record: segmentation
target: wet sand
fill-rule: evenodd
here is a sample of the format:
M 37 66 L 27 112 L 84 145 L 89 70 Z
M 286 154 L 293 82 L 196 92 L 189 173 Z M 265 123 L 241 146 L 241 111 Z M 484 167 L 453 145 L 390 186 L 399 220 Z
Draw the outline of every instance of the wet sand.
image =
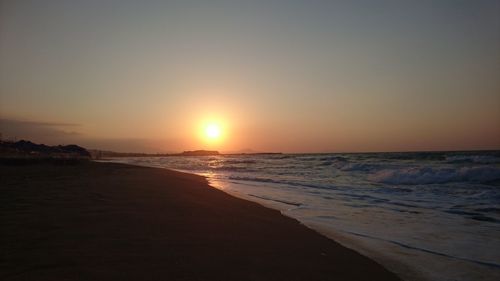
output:
M 92 162 L 78 165 L 35 164 L 31 165 L 0 165 L 0 280 L 401 280 L 377 263 L 323 236 L 274 210 L 266 208 L 252 202 L 233 197 L 208 185 L 204 177 L 167 170 L 117 164 Z

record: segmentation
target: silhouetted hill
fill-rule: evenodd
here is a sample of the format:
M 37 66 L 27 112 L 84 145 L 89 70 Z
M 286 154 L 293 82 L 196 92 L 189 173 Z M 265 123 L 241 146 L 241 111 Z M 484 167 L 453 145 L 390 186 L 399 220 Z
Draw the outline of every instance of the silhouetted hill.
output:
M 42 144 L 36 144 L 30 141 L 22 140 L 16 142 L 0 141 L 0 155 L 4 157 L 12 157 L 21 156 L 25 157 L 30 156 L 35 157 L 39 156 L 43 157 L 64 158 L 90 158 L 91 156 L 89 152 L 84 148 L 77 145 L 67 145 L 49 146 Z

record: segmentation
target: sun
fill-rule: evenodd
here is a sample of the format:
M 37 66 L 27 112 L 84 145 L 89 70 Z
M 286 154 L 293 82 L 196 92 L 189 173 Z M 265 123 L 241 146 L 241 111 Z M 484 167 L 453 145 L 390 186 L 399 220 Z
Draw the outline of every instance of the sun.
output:
M 222 118 L 206 118 L 199 123 L 199 127 L 197 129 L 197 134 L 200 141 L 200 145 L 204 145 L 208 149 L 217 149 L 226 142 L 229 135 L 230 129 L 226 120 Z
M 219 125 L 215 123 L 209 123 L 205 128 L 205 135 L 208 139 L 215 140 L 221 137 L 221 129 Z

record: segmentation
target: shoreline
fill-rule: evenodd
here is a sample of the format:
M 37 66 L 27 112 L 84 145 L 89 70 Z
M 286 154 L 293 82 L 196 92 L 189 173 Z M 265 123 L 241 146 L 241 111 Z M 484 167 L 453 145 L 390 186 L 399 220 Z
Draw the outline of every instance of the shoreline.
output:
M 376 250 L 372 247 L 366 246 L 365 242 L 354 239 L 336 231 L 334 231 L 328 227 L 317 222 L 303 221 L 287 213 L 286 210 L 281 210 L 277 205 L 264 200 L 255 200 L 255 198 L 260 199 L 264 199 L 257 196 L 252 197 L 245 194 L 233 191 L 223 187 L 222 182 L 218 180 L 214 181 L 205 175 L 195 173 L 191 171 L 167 168 L 160 166 L 155 167 L 136 163 L 112 162 L 117 158 L 105 160 L 94 160 L 94 162 L 103 163 L 116 163 L 138 167 L 157 168 L 192 175 L 199 176 L 205 178 L 209 187 L 219 190 L 235 198 L 255 203 L 264 208 L 275 210 L 279 212 L 282 216 L 295 220 L 301 225 L 330 240 L 336 243 L 376 262 L 386 269 L 395 274 L 402 280 L 421 281 L 428 281 L 432 280 L 429 276 L 425 276 L 425 274 L 398 260 L 393 256 L 388 255 Z M 289 205 L 288 203 L 280 202 L 281 204 Z M 393 249 L 397 251 L 399 249 Z
M 163 168 L 164 169 L 184 173 L 198 175 L 206 178 L 210 187 L 223 191 L 233 197 L 248 201 L 253 202 L 265 208 L 271 209 L 279 211 L 282 216 L 295 220 L 303 226 L 339 244 L 343 247 L 347 248 L 378 263 L 388 270 L 394 273 L 403 280 L 420 281 L 428 281 L 432 280 L 417 270 L 389 255 L 383 253 L 363 244 L 367 242 L 360 241 L 334 230 L 320 223 L 299 219 L 287 213 L 287 210 L 281 210 L 273 200 L 273 203 L 263 200 L 254 200 L 256 199 L 263 199 L 257 196 L 252 197 L 245 194 L 236 192 L 217 186 L 219 184 L 211 183 L 209 178 L 206 176 L 195 174 L 188 171 Z M 291 205 L 287 202 L 277 202 L 286 205 Z M 136 165 L 142 167 L 149 167 L 151 166 L 146 166 Z
M 170 279 L 179 280 L 291 280 L 401 280 L 396 276 L 374 261 L 347 248 L 275 210 L 264 207 L 260 204 L 235 197 L 209 185 L 205 177 L 159 168 L 150 168 L 123 164 L 91 162 L 72 166 L 57 166 L 46 164 L 19 166 L 2 166 L 2 227 L 2 279 L 9 280 L 91 279 L 104 280 Z
M 465 258 L 448 256 L 438 252 L 433 253 L 423 248 L 423 252 L 434 254 L 434 260 L 440 264 L 454 264 L 451 268 L 455 268 L 459 267 L 468 269 L 466 273 L 458 272 L 452 269 L 445 269 L 449 271 L 446 279 L 442 279 L 442 276 L 436 276 L 429 265 L 424 256 L 418 256 L 422 250 L 414 248 L 402 249 L 410 251 L 405 254 L 412 255 L 413 263 L 401 261 L 394 253 L 402 251 L 401 244 L 391 241 L 352 232 L 345 232 L 341 230 L 333 228 L 327 224 L 314 220 L 299 216 L 294 216 L 293 211 L 296 207 L 294 203 L 272 200 L 253 195 L 249 196 L 245 193 L 241 193 L 225 188 L 213 187 L 223 191 L 235 197 L 254 202 L 266 208 L 277 210 L 284 216 L 297 220 L 300 224 L 333 241 L 364 256 L 377 262 L 403 280 L 412 281 L 451 280 L 462 280 L 458 278 L 464 278 L 464 280 L 496 280 L 495 278 L 499 276 L 498 267 L 495 263 L 482 263 Z M 286 209 L 280 208 L 280 205 L 287 205 L 292 208 Z M 189 173 L 189 171 L 178 170 L 181 172 Z M 411 253 L 412 249 L 417 252 Z M 365 239 L 359 239 L 360 236 Z
M 434 251 L 424 245 L 419 248 L 412 245 L 413 240 L 406 244 L 402 237 L 378 235 L 377 232 L 365 232 L 361 229 L 352 229 L 348 223 L 361 224 L 366 223 L 365 218 L 353 216 L 349 221 L 350 211 L 357 212 L 357 210 L 347 210 L 340 204 L 334 204 L 323 211 L 321 206 L 330 202 L 322 202 L 318 205 L 314 205 L 316 198 L 308 195 L 304 197 L 302 193 L 295 193 L 291 190 L 285 189 L 259 182 L 248 184 L 244 182 L 231 181 L 231 174 L 222 177 L 216 171 L 215 176 L 208 170 L 203 170 L 196 172 L 190 169 L 176 169 L 176 171 L 204 176 L 212 187 L 223 191 L 231 196 L 257 203 L 262 206 L 279 211 L 283 215 L 299 221 L 303 225 L 324 236 L 375 261 L 396 274 L 404 280 L 421 281 L 442 279 L 447 280 L 471 280 L 475 279 L 494 280 L 499 273 L 497 268 L 492 268 L 473 260 L 464 258 L 460 255 L 446 255 L 446 251 L 439 251 L 439 247 Z M 147 167 L 158 167 L 170 170 L 170 166 L 163 162 L 137 161 L 123 161 L 128 164 Z M 425 227 L 423 231 L 416 231 L 407 235 L 426 235 Z M 377 225 L 371 224 L 375 231 L 379 225 L 386 225 L 385 221 L 378 221 Z M 229 167 L 237 166 L 238 162 L 233 161 Z M 327 219 L 335 218 L 334 224 Z M 384 234 L 392 235 L 390 230 Z M 174 167 L 182 167 L 182 165 L 174 165 Z M 190 163 L 184 163 L 187 168 Z M 314 206 L 321 208 L 314 210 Z M 422 214 L 429 216 L 428 212 Z M 439 269 L 445 266 L 445 270 Z M 235 179 L 239 178 L 237 173 Z M 247 163 L 245 159 L 242 163 Z M 324 196 L 334 196 L 328 194 Z
M 281 210 L 273 200 L 273 203 L 265 200 L 255 200 L 255 198 L 262 199 L 262 198 L 255 196 L 251 197 L 243 193 L 235 192 L 227 189 L 221 186 L 216 187 L 222 183 L 211 183 L 209 178 L 205 176 L 192 173 L 188 171 L 163 168 L 162 169 L 201 176 L 206 178 L 210 187 L 223 191 L 233 197 L 248 201 L 253 202 L 263 207 L 279 211 L 282 216 L 295 220 L 305 227 L 347 248 L 380 264 L 385 268 L 394 273 L 403 280 L 420 281 L 428 281 L 432 280 L 417 270 L 389 255 L 380 252 L 371 247 L 364 245 L 366 242 L 360 241 L 332 229 L 327 226 L 317 222 L 302 220 L 287 213 L 287 210 Z M 281 202 L 277 202 L 286 205 L 290 205 L 289 203 Z M 135 165 L 140 167 L 150 167 L 150 166 Z M 129 164 L 134 166 L 135 164 Z

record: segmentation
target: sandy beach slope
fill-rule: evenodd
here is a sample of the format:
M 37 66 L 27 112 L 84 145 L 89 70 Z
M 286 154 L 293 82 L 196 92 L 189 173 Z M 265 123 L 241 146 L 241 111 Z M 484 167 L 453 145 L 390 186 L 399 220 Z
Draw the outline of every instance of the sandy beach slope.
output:
M 399 280 L 396 276 L 373 261 L 322 236 L 274 210 L 263 207 L 255 203 L 236 198 L 209 186 L 203 177 L 166 170 L 107 163 L 88 163 L 68 166 L 44 164 L 13 166 L 0 165 L 0 280 Z

